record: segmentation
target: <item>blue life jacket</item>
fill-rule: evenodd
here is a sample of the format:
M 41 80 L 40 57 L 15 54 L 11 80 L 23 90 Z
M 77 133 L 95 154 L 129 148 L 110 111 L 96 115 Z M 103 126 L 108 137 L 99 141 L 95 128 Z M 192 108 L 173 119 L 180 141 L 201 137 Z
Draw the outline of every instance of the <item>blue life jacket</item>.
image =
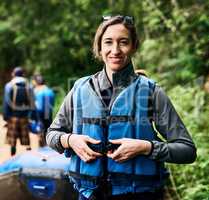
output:
M 46 86 L 45 86 L 41 89 L 36 89 L 34 90 L 35 96 L 35 101 L 36 109 L 38 113 L 40 118 L 48 120 L 47 119 L 51 121 L 52 119 L 52 115 L 55 98 L 55 95 L 53 91 L 53 90 Z
M 74 114 L 73 119 L 73 133 L 87 135 L 105 144 L 112 139 L 129 138 L 147 140 L 156 140 L 156 134 L 154 131 L 148 118 L 148 98 L 155 85 L 153 81 L 143 76 L 139 76 L 126 88 L 118 95 L 110 107 L 109 111 L 106 110 L 101 100 L 91 86 L 89 81 L 92 77 L 86 77 L 81 79 L 76 82 L 73 97 Z M 98 180 L 105 175 L 110 181 L 112 186 L 120 184 L 120 186 L 127 185 L 135 187 L 131 192 L 140 192 L 147 188 L 151 190 L 155 189 L 161 186 L 162 182 L 162 173 L 164 168 L 162 163 L 150 159 L 144 155 L 140 155 L 127 161 L 120 163 L 106 157 L 106 167 L 104 167 L 104 158 L 98 158 L 91 162 L 87 163 L 83 161 L 76 155 L 72 153 L 70 168 L 70 174 L 73 178 L 72 180 L 77 184 L 79 183 L 81 187 L 87 187 L 99 184 Z M 119 193 L 124 193 L 124 191 L 120 191 Z

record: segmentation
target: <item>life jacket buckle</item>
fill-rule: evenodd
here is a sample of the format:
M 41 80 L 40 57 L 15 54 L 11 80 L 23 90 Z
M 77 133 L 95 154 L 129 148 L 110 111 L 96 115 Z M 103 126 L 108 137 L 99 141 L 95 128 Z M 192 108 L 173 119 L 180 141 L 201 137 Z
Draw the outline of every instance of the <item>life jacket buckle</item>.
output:
M 103 142 L 102 142 L 98 144 L 94 144 L 90 143 L 87 145 L 94 151 L 100 153 L 104 155 L 106 155 L 108 151 L 113 151 L 117 149 L 120 145 L 121 144 L 115 144 L 108 142 L 107 144 Z
M 108 142 L 106 146 L 106 151 L 108 152 L 109 151 L 113 151 L 117 149 L 120 145 L 121 144 L 115 144 Z

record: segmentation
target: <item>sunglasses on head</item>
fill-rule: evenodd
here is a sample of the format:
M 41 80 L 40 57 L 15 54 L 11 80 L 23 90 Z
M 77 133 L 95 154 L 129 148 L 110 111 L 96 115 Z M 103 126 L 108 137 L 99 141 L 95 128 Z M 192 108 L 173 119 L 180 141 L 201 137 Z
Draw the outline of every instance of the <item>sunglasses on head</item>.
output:
M 125 23 L 132 25 L 134 25 L 134 18 L 132 16 L 128 16 L 118 15 L 117 17 L 122 19 Z M 102 21 L 104 21 L 102 22 L 107 21 L 109 20 L 113 17 L 115 16 L 107 15 L 106 16 L 102 16 Z

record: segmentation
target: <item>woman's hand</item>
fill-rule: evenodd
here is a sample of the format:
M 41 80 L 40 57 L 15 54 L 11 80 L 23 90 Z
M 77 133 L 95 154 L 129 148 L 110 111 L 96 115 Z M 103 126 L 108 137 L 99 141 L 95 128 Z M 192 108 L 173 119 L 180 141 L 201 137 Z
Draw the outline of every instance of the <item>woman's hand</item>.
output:
M 69 139 L 68 143 L 75 153 L 85 162 L 89 162 L 94 160 L 98 157 L 100 157 L 103 155 L 94 151 L 88 147 L 87 143 L 98 144 L 101 142 L 99 141 L 89 137 L 90 136 L 84 135 L 73 134 L 67 139 Z
M 117 162 L 123 162 L 128 160 L 138 155 L 147 155 L 150 153 L 152 146 L 151 142 L 144 140 L 135 139 L 125 138 L 121 138 L 123 139 L 110 140 L 111 143 L 121 145 L 115 151 L 107 153 L 107 156 Z

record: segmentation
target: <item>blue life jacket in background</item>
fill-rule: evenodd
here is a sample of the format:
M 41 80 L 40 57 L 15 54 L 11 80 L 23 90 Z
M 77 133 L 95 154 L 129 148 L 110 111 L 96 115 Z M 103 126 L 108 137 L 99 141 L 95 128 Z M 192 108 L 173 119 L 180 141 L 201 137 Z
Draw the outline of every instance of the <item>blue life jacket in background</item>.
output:
M 42 120 L 43 119 L 47 119 L 51 120 L 52 119 L 52 115 L 54 103 L 55 97 L 53 90 L 46 86 L 45 86 L 41 89 L 36 89 L 34 90 L 35 96 L 35 101 L 36 109 L 38 113 Z
M 86 77 L 81 79 L 76 82 L 73 97 L 74 114 L 73 119 L 73 133 L 87 135 L 94 139 L 99 140 L 105 145 L 108 141 L 113 139 L 128 138 L 147 140 L 149 141 L 156 140 L 156 134 L 153 129 L 148 117 L 148 100 L 150 93 L 154 88 L 155 84 L 152 80 L 142 76 L 139 76 L 126 88 L 118 95 L 110 107 L 109 111 L 106 110 L 101 100 L 92 88 L 89 81 L 91 77 Z M 70 170 L 74 183 L 83 187 L 96 187 L 99 182 L 98 180 L 105 175 L 107 175 L 113 188 L 118 186 L 122 188 L 117 191 L 118 194 L 129 192 L 140 192 L 154 190 L 162 185 L 163 163 L 157 162 L 148 158 L 147 156 L 141 155 L 127 161 L 119 163 L 107 157 L 106 168 L 104 166 L 104 158 L 98 158 L 94 161 L 87 163 L 83 161 L 76 155 L 72 154 L 71 159 Z

